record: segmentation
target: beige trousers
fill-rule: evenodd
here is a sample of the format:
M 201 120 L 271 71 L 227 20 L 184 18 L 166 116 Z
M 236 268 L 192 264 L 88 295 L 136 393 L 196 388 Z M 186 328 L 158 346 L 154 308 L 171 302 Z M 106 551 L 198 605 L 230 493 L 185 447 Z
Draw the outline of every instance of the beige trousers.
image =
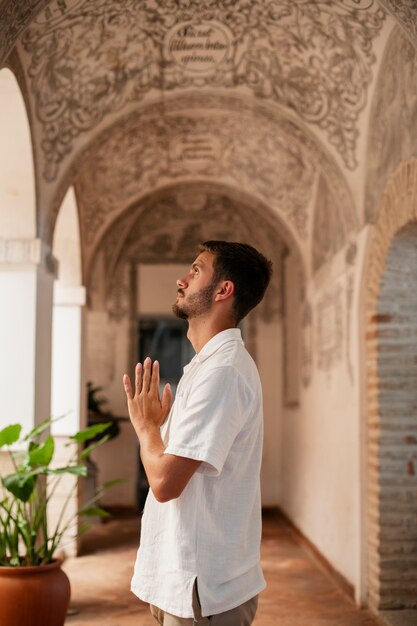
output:
M 194 618 L 183 618 L 167 613 L 150 604 L 150 609 L 153 616 L 161 626 L 201 626 L 205 625 L 222 626 L 251 626 L 256 613 L 258 602 L 258 595 L 239 606 L 228 611 L 209 617 L 202 617 L 201 612 L 201 608 L 198 596 L 197 584 L 195 582 L 193 592 L 193 604 Z

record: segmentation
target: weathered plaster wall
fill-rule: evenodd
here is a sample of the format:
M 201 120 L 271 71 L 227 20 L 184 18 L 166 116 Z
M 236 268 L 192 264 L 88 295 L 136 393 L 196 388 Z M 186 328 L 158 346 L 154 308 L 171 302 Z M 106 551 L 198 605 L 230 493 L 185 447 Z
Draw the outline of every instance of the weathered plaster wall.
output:
M 361 416 L 359 367 L 359 324 L 358 301 L 366 233 L 366 228 L 359 235 L 312 279 L 307 286 L 304 307 L 308 307 L 309 313 L 303 321 L 301 354 L 300 389 L 300 404 L 285 408 L 283 432 L 282 508 L 295 524 L 317 547 L 336 569 L 354 586 L 358 595 L 361 581 L 361 454 L 360 422 Z M 308 370 L 310 376 L 302 376 Z
M 263 506 L 276 506 L 280 504 L 282 488 L 282 420 L 283 416 L 282 405 L 282 393 L 283 389 L 282 380 L 282 352 L 283 348 L 282 341 L 283 326 L 281 320 L 265 323 L 258 316 L 256 334 L 256 360 L 262 384 L 264 413 L 264 441 L 261 474 L 261 482 L 262 502 Z

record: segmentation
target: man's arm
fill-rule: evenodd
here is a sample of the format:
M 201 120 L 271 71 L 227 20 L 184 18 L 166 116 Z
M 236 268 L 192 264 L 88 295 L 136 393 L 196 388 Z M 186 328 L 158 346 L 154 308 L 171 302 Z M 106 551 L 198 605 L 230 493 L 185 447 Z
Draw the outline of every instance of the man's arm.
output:
M 140 442 L 141 458 L 153 493 L 156 499 L 161 502 L 166 502 L 180 496 L 182 492 L 201 462 L 188 458 L 164 453 L 164 445 L 160 433 L 160 428 L 168 415 L 172 401 L 172 394 L 168 383 L 164 388 L 161 400 L 159 393 L 159 363 L 155 361 L 152 368 L 151 360 L 148 356 L 143 365 L 137 364 L 135 372 L 135 393 L 133 393 L 130 377 L 124 374 L 123 381 L 126 394 L 129 414 L 133 426 Z

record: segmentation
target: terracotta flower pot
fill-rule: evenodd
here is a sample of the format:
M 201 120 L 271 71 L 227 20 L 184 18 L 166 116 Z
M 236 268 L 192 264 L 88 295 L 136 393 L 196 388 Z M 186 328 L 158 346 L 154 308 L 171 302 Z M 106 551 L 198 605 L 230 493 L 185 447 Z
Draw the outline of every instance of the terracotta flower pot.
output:
M 57 560 L 49 564 L 41 566 L 32 566 L 10 567 L 0 566 L 0 624 L 6 626 L 63 626 L 65 621 L 70 597 L 70 586 L 69 579 L 61 568 L 61 561 Z

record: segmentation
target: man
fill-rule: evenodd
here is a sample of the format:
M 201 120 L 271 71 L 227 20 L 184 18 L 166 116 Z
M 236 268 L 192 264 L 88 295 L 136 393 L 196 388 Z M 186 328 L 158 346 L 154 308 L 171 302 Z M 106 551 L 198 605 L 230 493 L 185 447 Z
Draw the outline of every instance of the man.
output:
M 152 613 L 158 623 L 165 626 L 190 626 L 210 623 L 219 626 L 250 626 L 257 608 L 257 596 L 265 586 L 259 560 L 261 529 L 261 509 L 259 479 L 262 449 L 262 394 L 257 368 L 245 348 L 237 325 L 245 315 L 262 300 L 272 272 L 272 263 L 250 245 L 209 240 L 203 244 L 187 275 L 177 281 L 178 292 L 173 311 L 179 317 L 189 321 L 188 337 L 197 355 L 184 369 L 173 406 L 169 384 L 159 396 L 159 364 L 148 359 L 136 366 L 134 392 L 127 374 L 123 379 L 130 418 L 140 442 L 141 456 L 150 486 L 142 521 L 141 538 L 131 589 L 141 599 L 150 603 Z

